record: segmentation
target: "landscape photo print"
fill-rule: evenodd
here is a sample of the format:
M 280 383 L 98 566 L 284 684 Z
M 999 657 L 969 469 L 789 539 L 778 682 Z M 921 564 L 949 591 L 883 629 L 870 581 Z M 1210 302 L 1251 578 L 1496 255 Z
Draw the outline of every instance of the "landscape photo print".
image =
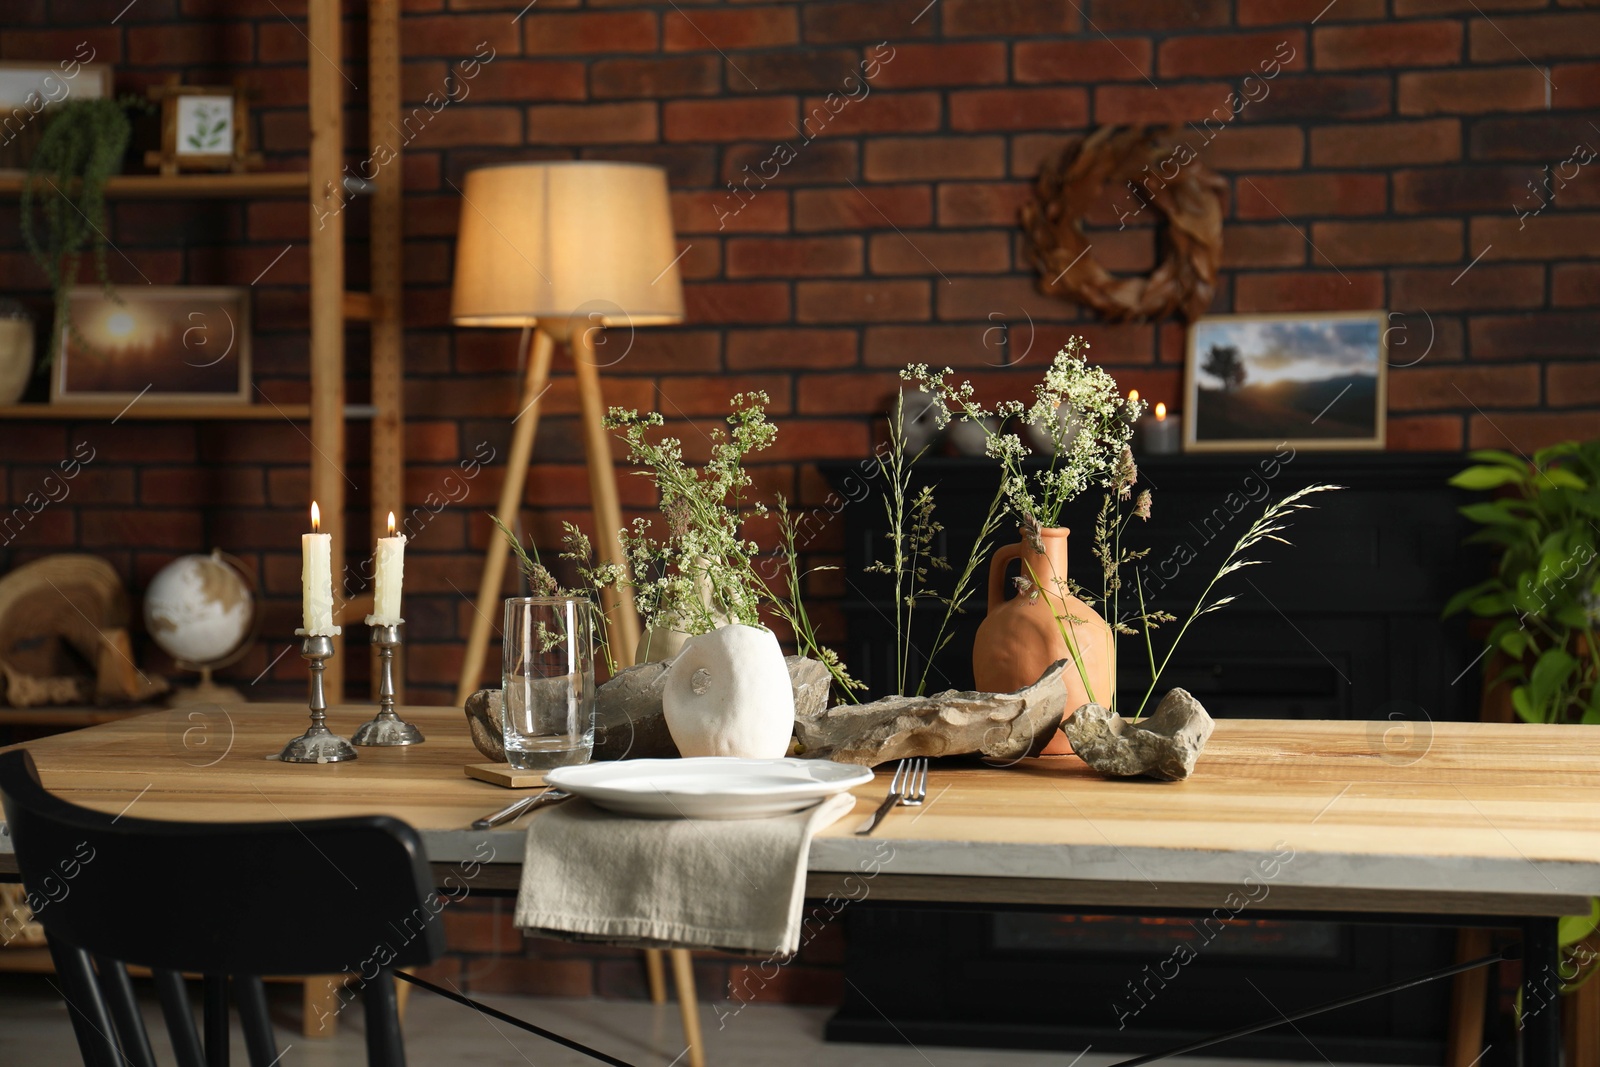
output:
M 1384 447 L 1386 365 L 1384 312 L 1202 317 L 1190 329 L 1186 362 L 1185 449 L 1191 451 L 1236 451 L 1275 447 L 1283 442 L 1309 449 L 1380 449 Z
M 130 402 L 138 397 L 161 401 L 245 404 L 250 400 L 251 380 L 250 291 L 243 287 L 140 286 L 121 286 L 111 293 L 98 286 L 75 286 L 69 295 L 70 325 L 64 329 L 51 375 L 52 402 Z

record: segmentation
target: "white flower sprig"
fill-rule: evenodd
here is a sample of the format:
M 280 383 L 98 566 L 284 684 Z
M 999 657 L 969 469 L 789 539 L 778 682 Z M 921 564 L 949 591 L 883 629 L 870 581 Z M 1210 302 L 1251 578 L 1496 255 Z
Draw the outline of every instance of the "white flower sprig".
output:
M 955 416 L 981 427 L 987 435 L 986 454 L 1003 464 L 1003 488 L 1010 510 L 1024 526 L 1039 529 L 1057 526 L 1066 505 L 1091 487 L 1111 487 L 1132 437 L 1134 424 L 1145 409 L 1144 402 L 1124 397 L 1111 374 L 1087 362 L 1088 343 L 1080 337 L 1071 337 L 1053 360 L 1030 405 L 1007 400 L 985 410 L 970 382 L 951 383 L 951 368 L 936 372 L 921 364 L 909 365 L 901 374 L 940 400 L 944 410 L 937 415 L 941 427 Z M 991 428 L 1012 419 L 1024 419 L 1048 433 L 1052 446 L 1045 466 L 1029 471 L 1026 465 L 1031 452 L 1016 433 Z
M 710 430 L 711 453 L 703 467 L 686 464 L 680 440 L 668 436 L 653 440 L 650 431 L 664 424 L 661 414 L 611 408 L 606 426 L 619 431 L 628 446 L 630 460 L 656 483 L 665 531 L 657 531 L 650 520 L 638 518 L 622 534 L 623 549 L 632 571 L 636 605 L 648 626 L 666 626 L 690 634 L 706 633 L 730 621 L 760 627 L 759 605 L 766 591 L 752 566 L 761 549 L 743 534 L 745 520 L 767 514 L 764 505 L 743 499 L 752 482 L 743 465 L 747 456 L 770 447 L 778 431 L 764 416 L 770 397 L 760 392 L 734 395 L 726 426 Z

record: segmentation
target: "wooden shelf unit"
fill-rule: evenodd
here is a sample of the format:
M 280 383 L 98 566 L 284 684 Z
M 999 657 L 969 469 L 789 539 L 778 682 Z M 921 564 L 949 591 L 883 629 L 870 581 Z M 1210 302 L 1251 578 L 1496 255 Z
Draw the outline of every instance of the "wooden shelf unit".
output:
M 307 196 L 310 188 L 309 172 L 254 172 L 246 173 L 160 175 L 156 174 L 134 174 L 113 176 L 106 183 L 107 198 L 137 199 L 240 198 L 285 198 Z M 28 180 L 23 174 L 0 174 L 0 195 L 19 196 Z M 43 191 L 49 188 L 42 183 L 36 183 L 36 189 Z
M 313 61 L 308 62 L 309 167 L 304 171 L 174 175 L 130 174 L 110 178 L 106 195 L 125 199 L 307 198 L 309 217 L 310 401 L 294 405 L 140 402 L 132 405 L 85 403 L 0 406 L 0 421 L 68 419 L 265 420 L 285 417 L 309 423 L 311 498 L 320 504 L 324 532 L 332 534 L 336 568 L 342 571 L 346 540 L 346 421 L 371 419 L 370 535 L 384 536 L 388 512 L 403 513 L 402 264 L 403 223 L 400 145 L 394 135 L 401 127 L 400 0 L 366 0 L 368 145 L 359 154 L 386 160 L 372 177 L 355 184 L 347 180 L 343 111 L 348 82 L 344 69 L 319 57 L 342 56 L 341 0 L 309 0 L 303 29 Z M 344 211 L 353 197 L 369 201 L 371 292 L 346 292 Z M 348 324 L 366 322 L 371 332 L 371 404 L 354 406 L 346 404 L 344 334 Z M 331 703 L 343 698 L 346 656 L 336 654 L 328 660 L 323 680 Z M 0 196 L 18 196 L 28 180 L 25 175 L 0 174 Z
M 124 412 L 122 404 L 17 405 L 0 409 L 0 421 L 87 418 L 254 420 L 286 417 L 309 422 L 311 495 L 321 505 L 324 532 L 332 534 L 335 565 L 344 558 L 346 493 L 345 424 L 349 418 L 371 418 L 371 536 L 383 536 L 388 512 L 403 513 L 402 264 L 401 145 L 393 137 L 401 127 L 400 0 L 367 0 L 368 46 L 367 94 L 370 145 L 385 144 L 387 164 L 360 190 L 370 201 L 371 293 L 346 293 L 344 207 L 354 194 L 345 182 L 343 106 L 347 76 L 341 68 L 323 60 L 309 61 L 310 166 L 307 172 L 262 172 L 242 174 L 120 175 L 108 181 L 107 196 L 130 199 L 268 198 L 307 197 L 310 223 L 310 403 L 293 405 L 237 405 L 140 402 Z M 371 331 L 372 404 L 346 405 L 344 332 L 349 322 L 367 322 Z M 343 56 L 340 0 L 308 0 L 305 32 L 311 57 Z M 52 971 L 46 949 L 0 949 L 0 971 Z M 337 654 L 328 660 L 323 680 L 330 704 L 342 703 L 346 657 Z M 341 605 L 340 615 L 347 620 L 370 612 L 370 598 L 357 595 Z M 0 196 L 20 195 L 26 177 L 0 174 Z M 118 718 L 150 709 L 100 711 L 77 714 Z M 330 1033 L 314 1026 L 307 1011 L 306 1036 Z M 307 1002 L 320 995 L 313 979 L 307 985 Z M 51 709 L 36 709 L 30 717 L 51 720 Z M 20 725 L 29 711 L 11 719 Z M 403 682 L 396 697 L 403 702 Z

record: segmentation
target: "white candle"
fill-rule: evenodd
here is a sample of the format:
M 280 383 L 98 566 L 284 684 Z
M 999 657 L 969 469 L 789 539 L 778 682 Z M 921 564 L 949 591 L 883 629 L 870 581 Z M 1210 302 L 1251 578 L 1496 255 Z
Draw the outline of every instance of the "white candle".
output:
M 1140 420 L 1141 424 L 1142 451 L 1146 454 L 1174 454 L 1182 450 L 1180 420 L 1176 417 L 1169 417 L 1165 403 L 1158 403 L 1155 407 L 1155 413 Z
M 376 567 L 373 614 L 367 619 L 368 625 L 391 626 L 401 623 L 400 611 L 403 577 L 404 552 L 407 538 L 403 535 L 396 535 L 395 515 L 391 512 L 388 516 L 388 536 L 377 539 L 375 562 Z
M 311 507 L 313 533 L 302 535 L 303 568 L 302 572 L 303 628 L 305 634 L 311 636 L 333 636 L 341 631 L 334 625 L 331 559 L 331 535 L 318 532 L 320 525 L 320 510 L 314 501 Z

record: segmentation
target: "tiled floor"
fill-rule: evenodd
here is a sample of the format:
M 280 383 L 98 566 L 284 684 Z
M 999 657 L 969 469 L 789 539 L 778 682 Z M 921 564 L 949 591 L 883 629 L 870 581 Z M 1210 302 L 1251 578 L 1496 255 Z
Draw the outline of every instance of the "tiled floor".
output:
M 825 1044 L 820 1037 L 829 1009 L 750 1004 L 720 1029 L 715 1014 L 706 1007 L 703 1020 L 710 1067 L 798 1067 L 818 1064 L 845 1067 L 1103 1067 L 1127 1056 L 1025 1053 L 931 1047 Z M 406 1024 L 408 1061 L 413 1065 L 445 1064 L 454 1067 L 586 1067 L 598 1062 L 419 990 L 412 997 Z M 664 1067 L 685 1062 L 675 1004 L 659 1008 L 639 1002 L 491 996 L 482 999 L 496 1008 L 597 1048 L 640 1067 Z M 0 1064 L 30 1067 L 68 1067 L 79 1062 L 66 1010 L 45 982 L 9 978 L 0 994 Z M 298 1011 L 282 990 L 273 992 L 282 1067 L 327 1067 L 365 1063 L 360 1010 L 346 1010 L 336 1038 L 307 1040 L 297 1033 Z M 171 1063 L 157 1006 L 147 984 L 141 984 L 147 1021 L 160 1062 Z M 1186 1067 L 1236 1067 L 1238 1061 L 1184 1058 Z M 236 1026 L 232 1063 L 248 1063 Z M 1278 1062 L 1251 1061 L 1251 1067 L 1288 1067 Z

